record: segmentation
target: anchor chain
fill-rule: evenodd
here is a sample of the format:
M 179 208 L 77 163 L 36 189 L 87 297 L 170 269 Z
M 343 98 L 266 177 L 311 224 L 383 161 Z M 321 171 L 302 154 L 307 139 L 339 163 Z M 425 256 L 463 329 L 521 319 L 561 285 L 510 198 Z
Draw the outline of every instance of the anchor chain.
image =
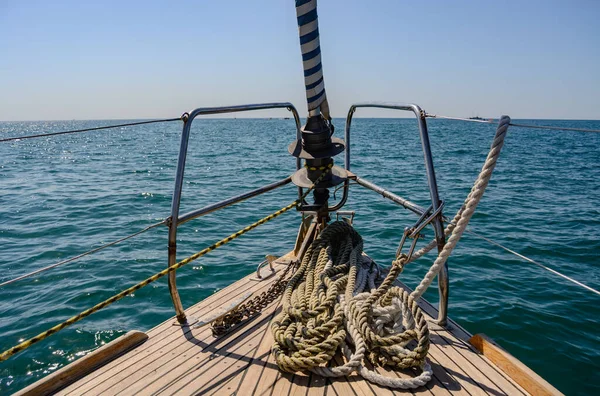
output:
M 277 281 L 272 284 L 267 291 L 242 304 L 223 317 L 215 321 L 211 324 L 211 328 L 213 336 L 218 337 L 223 335 L 230 331 L 232 327 L 239 325 L 240 323 L 257 315 L 271 303 L 281 296 L 286 287 L 289 280 L 287 276 L 290 271 L 294 273 L 300 263 L 297 259 L 287 266 Z
M 213 336 L 217 337 L 225 334 L 233 327 L 258 314 L 272 302 L 281 296 L 286 288 L 289 280 L 286 277 L 290 270 L 294 273 L 299 264 L 299 259 L 292 263 L 290 263 L 276 282 L 271 285 L 268 290 L 255 297 L 251 300 L 239 306 L 220 319 L 215 320 L 211 325 Z M 323 168 L 323 172 L 297 202 L 303 202 L 304 198 L 319 184 L 332 169 L 332 163 Z

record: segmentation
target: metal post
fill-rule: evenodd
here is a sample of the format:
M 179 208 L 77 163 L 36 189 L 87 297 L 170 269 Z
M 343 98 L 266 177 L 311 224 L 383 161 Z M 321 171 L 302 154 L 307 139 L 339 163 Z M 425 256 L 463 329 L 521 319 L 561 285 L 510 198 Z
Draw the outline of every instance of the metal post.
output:
M 296 126 L 296 138 L 297 140 L 302 138 L 301 127 L 302 129 L 300 118 L 298 113 L 294 107 L 292 107 L 287 109 L 293 113 L 293 114 Z M 302 166 L 301 160 L 300 158 L 296 158 L 296 170 L 300 170 Z M 298 187 L 298 198 L 302 198 L 303 192 L 302 187 Z
M 429 188 L 432 205 L 432 209 L 434 212 L 440 207 L 440 202 L 429 138 L 425 117 L 425 112 L 421 110 L 418 106 L 413 105 L 413 110 L 417 116 L 419 127 Z M 444 326 L 447 324 L 447 313 L 449 294 L 448 261 L 447 260 L 438 275 L 439 298 L 438 315 L 437 321 L 439 325 Z M 441 211 L 432 223 L 439 253 L 445 245 L 445 238 L 443 220 L 443 215 Z
M 184 122 L 180 146 L 172 204 L 171 211 L 171 220 L 169 224 L 168 245 L 168 266 L 170 267 L 176 264 L 176 241 L 180 203 L 188 144 L 191 125 L 193 120 L 189 116 L 184 118 Z M 184 310 L 176 285 L 176 270 L 169 273 L 168 279 L 169 291 L 175 308 L 177 321 L 181 324 L 187 323 L 187 319 Z
M 344 167 L 348 172 L 350 169 L 350 127 L 352 119 L 352 114 L 356 111 L 352 108 L 348 115 L 346 120 L 345 133 L 344 142 L 345 140 L 344 159 Z M 349 180 L 344 180 L 343 193 L 341 200 L 334 206 L 329 208 L 329 212 L 335 212 L 342 208 L 345 204 L 348 198 L 349 192 Z
M 292 112 L 296 123 L 297 137 L 301 136 L 300 128 L 301 128 L 299 117 L 296 109 L 291 103 L 287 102 L 277 103 L 253 104 L 249 105 L 217 107 L 209 108 L 198 108 L 187 114 L 182 117 L 184 122 L 180 146 L 172 203 L 170 220 L 168 223 L 169 228 L 168 243 L 168 266 L 173 266 L 176 262 L 176 256 L 177 248 L 176 244 L 177 232 L 177 228 L 179 224 L 179 212 L 189 137 L 192 123 L 195 118 L 200 115 L 218 114 L 278 108 L 285 108 Z M 186 324 L 187 320 L 176 285 L 176 271 L 170 272 L 168 278 L 169 290 L 176 313 L 177 321 L 181 324 Z M 297 170 L 301 164 L 297 160 Z
M 350 132 L 351 124 L 354 112 L 356 111 L 356 107 L 352 106 L 349 111 L 347 116 L 345 128 L 345 168 L 348 172 L 350 169 L 350 136 L 351 138 Z
M 398 110 L 411 111 L 415 114 L 417 118 L 424 157 L 425 165 L 433 212 L 435 212 L 440 206 L 440 201 L 428 133 L 425 116 L 425 112 L 418 106 L 414 104 L 363 103 L 351 105 L 347 116 L 346 127 L 346 156 L 345 161 L 347 170 L 350 165 L 350 127 L 353 115 L 357 108 L 361 107 L 366 108 L 378 108 Z M 447 324 L 447 312 L 449 292 L 448 266 L 447 261 L 445 265 L 438 276 L 439 293 L 440 297 L 438 319 L 438 323 L 443 326 Z M 440 213 L 432 223 L 434 230 L 439 252 L 445 244 L 445 239 L 443 223 L 443 215 L 440 210 Z

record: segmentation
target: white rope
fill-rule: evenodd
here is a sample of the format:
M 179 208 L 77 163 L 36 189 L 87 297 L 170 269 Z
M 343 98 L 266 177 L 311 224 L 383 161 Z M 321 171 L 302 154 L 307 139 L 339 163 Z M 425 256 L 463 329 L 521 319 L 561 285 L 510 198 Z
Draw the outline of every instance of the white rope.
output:
M 484 236 L 469 229 L 465 229 L 461 232 L 467 232 L 522 259 L 565 279 L 595 294 L 600 295 L 600 291 L 597 290 L 560 272 L 523 255 Z M 467 203 L 473 199 L 473 189 L 467 199 L 454 218 L 447 226 L 444 231 L 446 237 L 452 234 L 463 214 Z M 413 254 L 408 262 L 416 261 L 438 245 L 435 239 Z M 468 121 L 489 123 L 487 121 L 464 119 Z M 508 122 L 510 126 L 525 126 Z M 481 178 L 485 171 L 486 165 L 484 165 L 484 169 L 479 177 Z M 441 116 L 434 117 L 442 118 L 457 119 Z M 439 273 L 441 267 L 433 269 Z M 488 155 L 487 165 L 490 159 Z M 488 176 L 491 176 L 491 169 Z M 474 184 L 478 185 L 479 181 Z M 492 149 L 495 147 L 493 143 Z M 499 150 L 497 155 L 499 155 Z
M 467 228 L 464 232 L 469 233 L 518 257 L 525 261 L 532 263 L 538 266 L 575 284 L 600 296 L 600 291 L 589 286 L 545 265 L 538 262 L 492 240 L 481 234 Z M 413 254 L 408 262 L 413 262 L 428 253 L 438 245 L 435 239 Z M 446 238 L 448 237 L 455 227 L 457 219 L 460 218 L 460 210 L 451 223 L 445 216 L 443 219 L 448 225 L 444 232 Z M 484 120 L 469 119 L 453 117 L 440 116 L 427 114 L 427 117 L 448 119 L 453 120 L 458 120 L 483 123 L 491 123 L 490 121 Z M 518 126 L 527 127 L 527 125 L 515 124 L 511 122 L 508 126 Z M 595 130 L 581 130 L 585 132 L 595 132 Z M 460 209 L 464 211 L 464 206 Z M 400 204 L 404 207 L 407 207 L 403 204 Z
M 343 294 L 338 297 L 345 316 L 345 326 L 348 333 L 347 339 L 342 345 L 342 349 L 347 361 L 344 365 L 335 367 L 314 367 L 309 370 L 323 377 L 333 377 L 346 376 L 356 371 L 366 380 L 379 385 L 396 389 L 414 389 L 426 385 L 431 379 L 433 375 L 431 365 L 426 361 L 423 366 L 420 374 L 414 378 L 387 377 L 367 368 L 362 364 L 367 350 L 364 338 L 356 327 L 348 305 Z M 399 334 L 407 330 L 415 329 L 415 321 L 409 307 L 398 298 L 394 297 L 391 305 L 387 306 L 376 305 L 373 309 L 373 320 L 376 333 L 381 336 L 388 336 L 394 334 Z M 375 280 L 380 276 L 380 269 L 378 265 L 373 263 L 370 258 L 363 256 L 363 261 L 357 273 L 353 300 L 359 310 L 376 288 Z M 410 354 L 410 350 L 404 348 L 411 340 L 393 347 L 400 353 Z M 348 344 L 354 344 L 354 353 Z
M 499 123 L 492 145 L 482 169 L 463 205 L 458 212 L 451 224 L 449 224 L 444 233 L 451 235 L 431 267 L 421 282 L 410 295 L 416 299 L 422 296 L 437 275 L 441 270 L 464 232 L 477 206 L 480 201 L 492 175 L 494 169 L 501 151 L 510 121 L 510 117 L 506 116 L 502 116 Z M 431 243 L 414 254 L 410 261 L 415 260 L 430 250 L 432 243 Z

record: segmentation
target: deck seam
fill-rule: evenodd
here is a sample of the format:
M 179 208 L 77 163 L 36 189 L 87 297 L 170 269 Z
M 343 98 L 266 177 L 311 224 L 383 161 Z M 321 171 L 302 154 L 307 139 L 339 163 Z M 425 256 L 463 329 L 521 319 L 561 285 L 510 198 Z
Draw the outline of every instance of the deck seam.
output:
M 256 354 L 257 354 L 261 344 L 263 343 L 268 332 L 264 332 L 259 343 L 256 346 L 256 348 L 252 356 L 252 357 L 243 373 L 235 393 L 236 394 L 238 393 L 240 389 L 242 384 L 244 381 L 248 371 L 248 369 L 252 364 L 256 358 Z M 268 325 L 269 326 L 274 318 L 278 308 L 281 303 L 281 299 L 279 299 L 277 304 L 274 309 L 271 315 L 271 318 Z
M 467 371 L 457 361 L 440 346 L 440 344 L 434 343 L 432 341 L 431 345 L 435 346 L 436 350 L 450 361 L 451 361 L 456 368 L 466 377 L 471 377 Z M 473 386 L 480 389 L 484 394 L 490 394 L 482 385 L 478 380 L 471 378 Z M 472 365 L 484 377 L 488 379 L 491 383 L 497 386 L 492 379 L 488 377 L 476 367 L 477 366 Z M 448 374 L 452 377 L 456 379 L 456 376 L 453 375 L 445 365 L 441 365 Z M 445 345 L 451 346 L 444 337 L 442 337 L 440 333 L 435 332 L 437 336 L 441 338 L 444 341 Z M 469 363 L 468 359 L 464 359 Z M 471 394 L 471 392 L 467 391 L 468 392 Z
M 491 362 L 477 351 L 475 347 L 455 334 L 450 330 L 445 331 L 454 336 L 455 339 L 466 347 L 473 352 L 473 353 L 481 363 L 485 365 L 494 371 L 507 382 L 511 384 L 518 391 L 523 395 L 529 395 L 526 391 L 509 376 L 508 376 L 497 367 Z M 469 360 L 458 348 L 457 352 L 470 362 L 481 372 L 478 365 L 473 361 Z M 448 337 L 445 337 L 437 332 L 446 342 Z M 453 320 L 451 325 L 457 325 Z M 493 383 L 500 387 L 498 384 L 497 384 L 490 378 Z M 466 332 L 466 330 L 461 329 L 459 330 Z M 482 372 L 484 375 L 486 374 Z
M 437 375 L 435 369 L 433 374 L 447 391 L 453 394 L 462 391 L 466 393 L 471 396 L 474 395 L 466 389 L 452 374 L 448 372 L 445 366 L 441 363 L 439 359 L 433 357 L 433 354 L 430 354 L 429 357 L 431 361 L 435 362 L 438 367 L 439 367 Z M 443 378 L 440 377 L 440 374 L 444 374 L 447 376 L 455 383 L 459 386 L 458 390 L 451 389 L 444 383 Z
M 500 376 L 504 378 L 509 383 L 513 385 L 513 387 L 523 395 L 528 395 L 528 393 L 518 384 L 492 363 L 481 355 L 474 346 L 454 332 L 455 329 L 457 332 L 464 333 L 469 337 L 470 333 L 456 322 L 450 318 L 448 318 L 448 324 L 451 326 L 450 329 L 445 328 L 445 331 L 451 334 L 454 338 L 465 346 L 474 353 L 482 363 L 488 366 Z M 435 320 L 435 316 L 429 313 L 434 312 L 437 316 L 438 310 L 431 303 L 423 298 L 418 300 L 418 304 L 424 312 L 434 320 Z M 397 279 L 395 283 L 409 292 L 413 291 L 412 289 Z M 466 359 L 470 361 L 467 357 L 459 351 L 458 352 Z M 479 367 L 475 362 L 471 362 L 475 367 Z

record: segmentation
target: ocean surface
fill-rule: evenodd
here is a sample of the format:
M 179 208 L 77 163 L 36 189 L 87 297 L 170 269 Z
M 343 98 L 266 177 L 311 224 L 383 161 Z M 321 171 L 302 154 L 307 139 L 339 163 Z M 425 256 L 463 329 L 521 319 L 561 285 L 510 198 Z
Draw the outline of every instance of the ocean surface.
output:
M 0 283 L 91 249 L 139 230 L 169 216 L 181 130 L 180 121 L 5 143 L 0 143 Z M 450 316 L 472 333 L 484 332 L 566 394 L 600 394 L 600 297 L 466 233 L 449 261 L 450 273 Z M 600 134 L 511 128 L 494 176 L 470 225 L 471 229 L 588 285 L 600 290 Z M 159 227 L 107 250 L 0 289 L 0 350 L 4 350 L 51 327 L 159 271 L 167 264 L 167 227 Z M 294 171 L 295 161 L 286 151 L 295 134 L 293 119 L 197 119 L 192 128 L 182 203 L 182 213 L 286 177 Z M 165 278 L 0 363 L 0 394 L 12 393 L 133 329 L 147 330 L 174 315 Z M 415 119 L 356 119 L 352 126 L 352 171 L 421 205 L 428 206 L 428 191 Z M 178 287 L 186 308 L 253 271 L 266 254 L 282 255 L 293 246 L 300 214 L 293 210 L 178 271 Z M 485 159 L 496 127 L 491 125 L 442 120 L 429 120 L 430 134 L 441 198 L 446 201 L 445 212 L 451 218 L 465 198 Z M 179 228 L 179 259 L 189 255 L 293 201 L 297 192 L 291 185 L 190 222 Z M 355 184 L 345 209 L 356 211 L 355 226 L 364 238 L 366 251 L 380 264 L 390 264 L 404 228 L 417 220 L 412 213 Z M 0 138 L 113 124 L 120 121 L 0 122 Z M 432 255 L 409 265 L 400 279 L 415 287 L 432 262 Z M 518 120 L 538 124 L 600 129 L 600 121 Z M 432 286 L 425 297 L 436 303 L 438 291 Z M 342 137 L 344 120 L 338 118 L 336 135 Z M 428 228 L 427 241 L 434 235 Z M 343 154 L 335 162 L 343 164 Z

